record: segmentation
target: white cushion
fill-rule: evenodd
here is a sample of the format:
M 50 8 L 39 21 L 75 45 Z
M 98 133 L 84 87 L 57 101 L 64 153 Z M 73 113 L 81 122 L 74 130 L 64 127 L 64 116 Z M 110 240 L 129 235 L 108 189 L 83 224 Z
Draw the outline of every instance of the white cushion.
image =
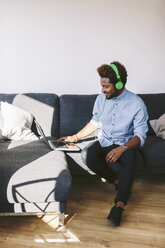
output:
M 31 127 L 33 120 L 33 116 L 29 113 L 24 110 L 6 102 L 1 102 L 1 109 L 4 122 L 4 125 L 2 131 L 2 135 L 7 138 L 9 139 L 16 140 L 38 140 L 37 136 L 31 131 Z
M 164 114 L 159 117 L 159 118 L 154 120 L 150 120 L 150 124 L 154 131 L 157 136 L 163 138 L 161 139 L 165 139 L 165 112 Z

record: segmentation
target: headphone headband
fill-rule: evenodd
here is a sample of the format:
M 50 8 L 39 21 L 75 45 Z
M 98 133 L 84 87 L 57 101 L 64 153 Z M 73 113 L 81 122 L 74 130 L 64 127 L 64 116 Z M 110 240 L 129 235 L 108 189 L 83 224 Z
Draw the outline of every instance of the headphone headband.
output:
M 110 64 L 110 67 L 115 71 L 117 78 L 117 79 L 121 79 L 120 78 L 119 72 L 115 64 Z
M 115 71 L 117 79 L 117 83 L 115 85 L 116 89 L 120 90 L 121 89 L 123 88 L 123 82 L 122 84 L 121 80 L 117 66 L 114 64 L 110 64 L 109 66 Z

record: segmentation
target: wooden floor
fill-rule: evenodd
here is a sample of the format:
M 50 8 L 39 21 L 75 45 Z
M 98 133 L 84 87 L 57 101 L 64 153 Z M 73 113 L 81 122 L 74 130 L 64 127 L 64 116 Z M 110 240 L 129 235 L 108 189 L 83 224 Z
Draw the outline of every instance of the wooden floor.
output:
M 55 229 L 56 216 L 50 216 L 41 217 L 33 216 L 6 216 L 0 217 L 0 248 L 7 248 L 11 247 L 20 248 L 33 248 L 37 247 L 46 248 L 52 247 L 93 248 L 142 248 L 165 247 L 165 175 L 143 176 L 136 176 L 132 191 L 133 195 L 124 212 L 120 227 L 115 227 L 110 224 L 106 218 L 110 209 L 113 205 L 113 201 L 115 194 L 113 186 L 102 182 L 95 176 L 73 177 L 73 187 L 72 198 L 68 203 L 68 217 L 65 219 L 70 221 L 64 226 L 66 227 Z

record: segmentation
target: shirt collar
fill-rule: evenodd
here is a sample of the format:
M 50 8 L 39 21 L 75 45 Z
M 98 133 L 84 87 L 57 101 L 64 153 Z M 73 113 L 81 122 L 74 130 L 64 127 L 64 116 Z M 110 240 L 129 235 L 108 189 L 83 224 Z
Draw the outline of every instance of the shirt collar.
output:
M 127 94 L 127 89 L 125 87 L 124 90 L 119 96 L 115 97 L 114 96 L 114 101 L 116 99 L 117 100 L 121 100 L 124 96 L 125 98 L 126 92 Z

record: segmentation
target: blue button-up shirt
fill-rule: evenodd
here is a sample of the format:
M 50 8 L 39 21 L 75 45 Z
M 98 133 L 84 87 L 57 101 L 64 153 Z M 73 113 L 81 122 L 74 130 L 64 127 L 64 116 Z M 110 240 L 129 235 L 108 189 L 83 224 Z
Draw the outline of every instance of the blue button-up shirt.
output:
M 90 122 L 95 126 L 101 130 L 98 135 L 98 139 L 102 147 L 111 146 L 109 145 L 116 144 L 121 145 L 123 144 L 135 136 L 139 137 L 141 141 L 141 146 L 143 146 L 146 137 L 146 133 L 148 130 L 147 122 L 148 118 L 147 110 L 145 105 L 143 101 L 140 97 L 124 88 L 124 91 L 118 96 L 111 99 L 107 99 L 103 93 L 97 96 L 94 106 L 93 111 L 93 116 Z

